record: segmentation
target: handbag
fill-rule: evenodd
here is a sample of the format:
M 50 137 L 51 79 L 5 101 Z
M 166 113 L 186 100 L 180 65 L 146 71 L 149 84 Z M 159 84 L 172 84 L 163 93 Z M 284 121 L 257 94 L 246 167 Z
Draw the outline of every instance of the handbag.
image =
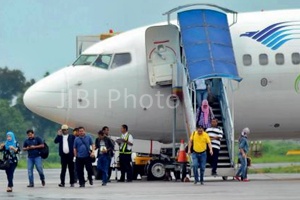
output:
M 8 159 L 6 160 L 4 160 L 0 159 L 0 170 L 5 170 L 9 168 L 10 167 L 10 163 Z

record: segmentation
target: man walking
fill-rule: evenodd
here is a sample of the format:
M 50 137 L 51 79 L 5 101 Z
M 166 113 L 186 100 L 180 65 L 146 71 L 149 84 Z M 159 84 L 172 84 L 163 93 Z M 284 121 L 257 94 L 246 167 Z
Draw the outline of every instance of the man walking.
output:
M 196 184 L 199 182 L 199 178 L 198 169 L 200 166 L 200 182 L 203 186 L 205 168 L 206 166 L 206 159 L 207 157 L 206 152 L 207 146 L 208 144 L 210 154 L 213 155 L 213 152 L 211 142 L 209 137 L 207 133 L 205 132 L 204 131 L 202 126 L 198 125 L 197 126 L 197 131 L 194 131 L 190 137 L 190 139 L 188 149 L 188 155 L 189 153 L 190 155 L 193 150 L 192 157 L 193 169 L 194 173 L 194 177 L 195 179 L 194 184 Z
M 211 127 L 206 129 L 206 131 L 209 136 L 210 137 L 213 151 L 213 155 L 208 154 L 208 160 L 210 164 L 212 169 L 211 174 L 213 176 L 217 176 L 217 169 L 219 153 L 221 141 L 219 140 L 221 140 L 223 136 L 223 132 L 221 128 L 219 127 L 218 126 L 218 120 L 215 118 L 213 118 L 211 122 Z
M 115 141 L 110 137 L 109 132 L 109 127 L 105 126 L 102 129 L 103 132 L 106 136 L 108 138 L 112 141 L 111 142 L 113 145 L 112 149 L 109 154 L 109 164 L 108 175 L 107 179 L 109 183 L 110 181 L 110 179 L 112 170 L 111 163 L 112 165 L 112 160 L 114 156 L 114 151 Z
M 74 158 L 76 157 L 73 158 L 74 167 L 74 183 L 77 183 L 78 179 L 76 165 L 75 161 L 76 161 Z M 74 140 L 75 142 L 75 140 L 79 135 L 79 133 L 78 128 L 74 128 L 73 130 L 73 134 L 75 138 Z
M 93 185 L 93 181 L 92 177 L 93 173 L 92 166 L 92 162 L 91 157 L 95 157 L 94 150 L 94 145 L 91 136 L 85 134 L 85 130 L 84 127 L 78 127 L 79 135 L 80 136 L 76 138 L 74 142 L 74 153 L 76 164 L 78 178 L 80 187 L 85 187 L 84 172 L 84 167 L 85 167 L 88 173 L 88 178 L 90 185 Z
M 131 134 L 128 133 L 128 126 L 124 124 L 121 127 L 121 134 L 122 132 L 121 138 L 116 141 L 119 145 L 119 154 L 120 161 L 121 175 L 120 180 L 117 181 L 120 182 L 124 182 L 125 180 L 125 174 L 127 174 L 127 178 L 126 182 L 132 182 L 132 171 L 131 158 L 133 142 L 133 138 Z
M 99 149 L 98 150 L 98 154 L 97 159 L 98 157 L 97 165 L 97 169 L 102 175 L 102 186 L 104 186 L 107 184 L 108 180 L 108 171 L 110 163 L 111 158 L 110 160 L 111 155 L 110 155 L 113 150 L 113 145 L 110 139 L 110 138 L 107 137 L 101 129 L 98 133 L 98 138 L 96 138 L 95 143 L 95 150 Z
M 237 172 L 234 178 L 235 179 L 239 181 L 241 181 L 248 182 L 249 180 L 247 177 L 247 164 L 248 166 L 247 159 L 247 154 L 249 151 L 248 134 L 250 134 L 250 129 L 247 127 L 243 129 L 239 138 L 239 149 L 238 158 L 241 164 L 240 163 L 240 167 Z
M 40 155 L 40 149 L 44 148 L 44 144 L 41 138 L 37 137 L 35 137 L 34 132 L 33 130 L 27 130 L 27 137 L 28 137 L 24 142 L 23 147 L 23 151 L 27 151 L 28 152 L 27 165 L 28 175 L 29 181 L 29 185 L 26 187 L 34 187 L 34 177 L 33 172 L 34 164 L 36 168 L 40 177 L 41 182 L 42 186 L 45 186 L 45 177 L 43 172 L 42 159 Z
M 60 180 L 60 184 L 57 185 L 60 187 L 65 187 L 65 180 L 66 170 L 68 166 L 69 174 L 70 182 L 69 182 L 71 187 L 74 187 L 75 180 L 74 179 L 74 167 L 73 156 L 74 158 L 73 147 L 75 136 L 73 135 L 68 133 L 68 126 L 66 125 L 62 125 L 60 131 L 59 129 L 56 138 L 54 139 L 54 143 L 59 144 L 59 155 L 61 159 L 61 169 Z

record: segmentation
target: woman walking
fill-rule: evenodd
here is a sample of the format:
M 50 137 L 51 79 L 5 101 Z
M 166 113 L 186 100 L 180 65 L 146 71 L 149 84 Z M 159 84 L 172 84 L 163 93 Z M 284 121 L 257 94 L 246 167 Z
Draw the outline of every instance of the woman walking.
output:
M 17 155 L 20 151 L 19 143 L 16 141 L 15 136 L 13 132 L 10 131 L 6 133 L 6 141 L 0 145 L 0 151 L 4 152 L 3 153 L 3 160 L 9 160 L 10 165 L 9 166 L 5 171 L 7 176 L 8 185 L 7 186 L 7 192 L 12 192 L 14 172 L 17 165 L 18 161 Z

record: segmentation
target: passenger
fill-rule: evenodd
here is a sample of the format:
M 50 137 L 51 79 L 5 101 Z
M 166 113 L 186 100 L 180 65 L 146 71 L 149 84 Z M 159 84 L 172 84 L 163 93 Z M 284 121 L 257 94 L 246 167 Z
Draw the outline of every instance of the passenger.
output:
M 210 84 L 210 92 L 209 90 L 207 101 L 208 99 L 209 104 L 211 104 L 218 99 L 218 95 L 217 95 L 219 92 L 221 83 L 221 79 L 217 78 L 212 78 L 214 79 L 208 79 L 211 81 Z
M 211 80 L 207 79 L 208 80 L 202 79 L 197 79 L 196 81 L 195 79 L 196 94 L 196 98 L 198 107 L 200 107 L 202 102 L 204 101 L 202 100 L 207 100 L 208 96 L 208 95 L 210 92 L 212 86 L 211 85 Z
M 17 154 L 21 151 L 20 150 L 19 144 L 16 140 L 13 132 L 7 132 L 6 135 L 6 141 L 0 145 L 0 151 L 4 152 L 3 153 L 3 160 L 9 160 L 10 165 L 9 166 L 5 171 L 7 176 L 8 185 L 7 186 L 7 192 L 12 192 L 14 172 L 17 166 L 18 160 Z
M 74 177 L 74 164 L 73 159 L 74 155 L 73 146 L 75 138 L 75 136 L 71 134 L 68 133 L 68 126 L 66 125 L 62 125 L 60 130 L 58 130 L 56 138 L 54 139 L 54 143 L 59 144 L 59 155 L 61 159 L 61 167 L 60 180 L 60 184 L 57 185 L 60 187 L 65 187 L 65 177 L 67 168 L 68 166 L 69 173 L 69 177 L 70 181 L 69 182 L 71 187 L 74 187 L 75 180 Z
M 77 183 L 78 182 L 78 178 L 76 166 L 76 159 L 74 159 L 75 157 L 73 159 L 74 167 L 74 183 Z M 79 136 L 79 132 L 78 128 L 74 128 L 73 130 L 73 134 L 75 137 L 75 139 Z M 84 179 L 86 183 L 87 181 L 89 180 L 85 178 Z
M 219 175 L 217 173 L 217 169 L 219 153 L 221 141 L 220 141 L 223 137 L 223 132 L 221 128 L 219 127 L 218 126 L 218 119 L 214 118 L 211 122 L 211 127 L 206 129 L 206 131 L 208 134 L 211 140 L 212 147 L 213 151 L 213 155 L 212 156 L 208 155 L 208 160 L 212 168 L 211 175 L 215 176 Z
M 74 128 L 73 130 L 73 134 L 76 138 L 77 136 L 78 138 L 79 134 L 78 128 Z
M 121 128 L 121 132 L 122 134 L 120 139 L 116 140 L 116 141 L 119 145 L 119 159 L 121 171 L 121 176 L 118 182 L 124 182 L 125 180 L 125 174 L 127 174 L 127 182 L 132 182 L 132 177 L 133 179 L 132 173 L 131 156 L 132 152 L 133 140 L 132 134 L 128 133 L 128 126 L 124 124 L 123 124 Z
M 92 161 L 91 157 L 95 157 L 94 152 L 94 145 L 91 136 L 87 135 L 86 135 L 84 127 L 80 127 L 78 128 L 79 132 L 79 136 L 75 139 L 74 144 L 74 153 L 76 165 L 77 173 L 79 181 L 79 187 L 85 187 L 84 171 L 84 167 L 86 168 L 88 175 L 89 184 L 93 186 L 93 180 L 92 178 L 93 174 L 92 165 Z
M 197 116 L 198 122 L 198 124 L 204 128 L 205 129 L 209 128 L 210 126 L 211 128 L 211 121 L 214 117 L 214 115 L 212 109 L 209 105 L 207 100 L 203 100 L 202 103 L 201 110 L 198 109 L 198 114 L 197 112 L 198 118 Z
M 109 183 L 110 181 L 112 171 L 112 167 L 111 166 L 112 162 L 114 162 L 113 158 L 114 156 L 114 151 L 115 141 L 110 137 L 109 132 L 109 127 L 105 126 L 102 129 L 102 130 L 106 136 L 110 139 L 113 145 L 112 151 L 108 154 L 110 155 L 109 158 L 109 164 L 108 175 L 107 179 Z
M 74 167 L 74 183 L 77 183 L 78 179 L 76 165 L 75 160 L 77 159 L 74 159 L 75 157 L 73 159 Z M 78 132 L 78 128 L 74 128 L 73 130 L 73 134 L 75 137 L 74 142 L 76 138 L 76 136 L 77 138 L 79 133 Z
M 98 149 L 98 152 L 97 159 L 98 157 L 97 166 L 98 171 L 100 171 L 102 175 L 102 186 L 103 186 L 107 185 L 108 179 L 108 172 L 110 165 L 111 157 L 111 153 L 113 150 L 114 146 L 110 138 L 107 137 L 105 133 L 102 130 L 98 132 L 98 138 L 96 138 L 95 143 L 95 150 Z
M 239 140 L 239 151 L 238 158 L 240 162 L 240 167 L 236 174 L 234 178 L 239 181 L 241 181 L 248 182 L 249 180 L 247 177 L 247 154 L 249 150 L 248 137 L 249 132 L 250 134 L 250 129 L 247 127 L 242 130 Z
M 27 151 L 28 152 L 27 165 L 28 175 L 29 181 L 29 185 L 26 187 L 34 187 L 34 176 L 33 172 L 34 164 L 39 174 L 42 186 L 45 186 L 45 178 L 43 170 L 42 159 L 40 155 L 40 149 L 43 148 L 44 148 L 44 144 L 41 138 L 37 137 L 36 138 L 33 130 L 27 130 L 27 135 L 28 139 L 25 140 L 23 146 L 23 151 Z
M 204 131 L 203 127 L 198 125 L 197 127 L 197 131 L 194 131 L 190 138 L 189 145 L 188 154 L 192 156 L 192 160 L 193 166 L 194 175 L 195 181 L 194 179 L 194 184 L 196 184 L 200 181 L 201 185 L 203 185 L 204 179 L 204 175 L 206 164 L 207 155 L 206 154 L 207 146 L 209 147 L 209 151 L 210 155 L 213 155 L 213 152 L 211 142 L 209 137 L 207 133 L 205 132 Z M 200 180 L 199 179 L 198 168 L 200 168 Z

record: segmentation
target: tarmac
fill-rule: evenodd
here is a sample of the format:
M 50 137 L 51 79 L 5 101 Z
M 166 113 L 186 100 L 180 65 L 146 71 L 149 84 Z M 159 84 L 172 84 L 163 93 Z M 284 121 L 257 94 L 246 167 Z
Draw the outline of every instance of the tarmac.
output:
M 26 188 L 28 183 L 27 170 L 21 169 L 17 169 L 15 173 L 13 192 L 7 194 L 6 189 L 7 181 L 6 176 L 4 171 L 0 171 L 0 200 L 18 199 L 19 200 L 33 200 L 37 199 L 46 200 L 56 199 L 67 200 L 92 199 L 113 199 L 124 200 L 128 199 L 133 200 L 163 200 L 167 199 L 172 200 L 198 199 L 217 200 L 265 200 L 269 199 L 276 200 L 300 200 L 300 195 L 299 191 L 300 185 L 300 174 L 249 174 L 250 182 L 239 182 L 230 178 L 224 182 L 221 177 L 205 177 L 204 185 L 196 185 L 192 182 L 158 181 L 137 180 L 130 183 L 120 183 L 113 180 L 106 186 L 102 186 L 100 180 L 95 180 L 93 185 L 86 184 L 86 188 L 79 188 L 77 183 L 73 189 L 67 183 L 65 188 L 58 188 L 60 169 L 45 169 L 44 171 L 46 178 L 46 187 L 41 185 L 37 172 L 34 173 L 35 181 L 35 188 Z M 68 183 L 68 175 L 65 182 Z

